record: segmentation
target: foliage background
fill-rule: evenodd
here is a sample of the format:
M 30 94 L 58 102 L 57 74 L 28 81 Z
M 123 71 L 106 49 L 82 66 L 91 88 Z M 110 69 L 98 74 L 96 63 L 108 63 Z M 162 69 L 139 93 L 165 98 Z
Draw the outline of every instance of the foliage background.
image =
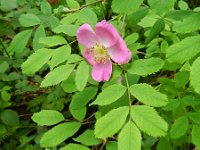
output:
M 179 149 L 183 150 L 200 149 L 200 48 L 200 38 L 199 34 L 200 24 L 200 2 L 195 0 L 87 0 L 0 0 L 0 111 L 0 149 L 5 150 L 17 149 L 22 150 L 58 149 L 63 150 L 86 150 L 90 149 L 97 150 L 137 150 L 141 149 L 172 150 Z M 82 57 L 83 47 L 76 42 L 76 30 L 84 23 L 88 23 L 94 27 L 96 23 L 104 19 L 113 24 L 125 40 L 132 53 L 132 61 L 128 64 L 122 66 L 114 65 L 111 80 L 107 82 L 97 83 L 90 77 L 91 67 Z

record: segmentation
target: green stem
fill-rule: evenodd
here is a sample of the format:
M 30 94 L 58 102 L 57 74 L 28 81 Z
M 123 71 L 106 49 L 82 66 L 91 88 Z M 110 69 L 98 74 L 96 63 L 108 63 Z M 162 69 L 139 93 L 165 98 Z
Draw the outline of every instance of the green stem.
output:
M 128 96 L 129 104 L 129 120 L 131 120 L 131 109 L 132 105 L 131 96 L 130 87 L 127 76 L 126 71 L 123 66 L 120 67 L 123 69 L 123 73 L 125 78 L 127 89 Z

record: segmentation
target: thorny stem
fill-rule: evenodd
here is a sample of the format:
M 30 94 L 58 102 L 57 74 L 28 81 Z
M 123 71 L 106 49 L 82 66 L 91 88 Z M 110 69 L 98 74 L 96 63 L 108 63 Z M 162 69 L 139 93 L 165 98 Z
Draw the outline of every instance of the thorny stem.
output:
M 82 9 L 91 5 L 93 5 L 97 3 L 105 1 L 106 0 L 97 0 L 97 1 L 84 5 L 83 4 L 80 8 L 68 10 L 66 11 L 63 12 L 65 13 L 70 13 L 78 11 Z

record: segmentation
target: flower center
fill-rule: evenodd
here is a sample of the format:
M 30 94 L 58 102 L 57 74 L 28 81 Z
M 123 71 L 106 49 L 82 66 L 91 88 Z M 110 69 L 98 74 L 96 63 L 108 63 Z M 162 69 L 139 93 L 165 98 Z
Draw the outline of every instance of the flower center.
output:
M 94 57 L 95 62 L 100 63 L 107 63 L 105 62 L 111 58 L 109 56 L 107 50 L 104 46 L 97 43 L 96 45 L 89 49 L 89 53 L 93 55 Z

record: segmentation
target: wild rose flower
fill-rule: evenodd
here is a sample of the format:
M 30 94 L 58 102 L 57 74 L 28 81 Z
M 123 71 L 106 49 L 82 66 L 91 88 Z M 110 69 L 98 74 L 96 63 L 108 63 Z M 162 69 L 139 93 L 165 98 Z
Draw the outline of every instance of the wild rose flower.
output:
M 112 71 L 112 61 L 113 61 L 118 64 L 124 64 L 129 62 L 131 58 L 131 53 L 123 39 L 121 38 L 119 34 L 113 26 L 104 20 L 96 24 L 96 27 L 95 32 L 89 24 L 84 24 L 78 29 L 77 34 L 77 38 L 78 42 L 86 47 L 83 54 L 84 58 L 93 66 L 92 73 L 92 75 L 93 79 L 99 82 L 103 81 L 107 81 L 110 79 Z

